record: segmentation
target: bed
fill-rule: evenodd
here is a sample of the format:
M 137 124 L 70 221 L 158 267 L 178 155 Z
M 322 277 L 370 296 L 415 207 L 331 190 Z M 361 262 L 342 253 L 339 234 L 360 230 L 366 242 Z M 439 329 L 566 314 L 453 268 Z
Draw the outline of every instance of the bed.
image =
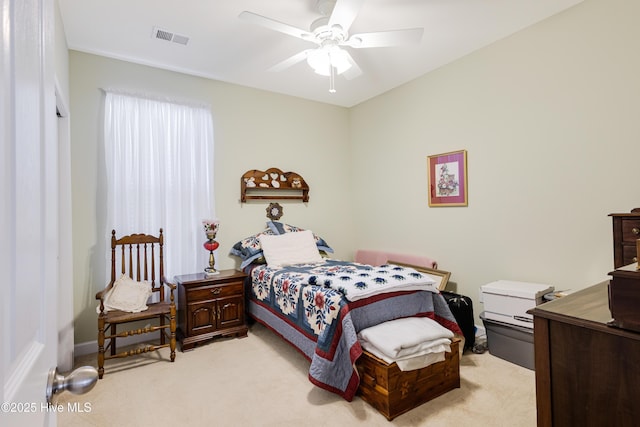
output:
M 406 265 L 387 264 L 376 266 L 332 259 L 325 256 L 333 251 L 325 241 L 308 230 L 271 220 L 262 232 L 244 239 L 234 245 L 231 254 L 241 258 L 241 268 L 249 275 L 246 282 L 247 308 L 250 317 L 270 329 L 288 342 L 310 361 L 309 380 L 316 386 L 337 394 L 350 402 L 358 393 L 389 419 L 451 389 L 459 386 L 459 367 L 458 340 L 454 339 L 444 359 L 419 370 L 400 372 L 396 365 L 363 350 L 358 334 L 367 329 L 393 320 L 412 317 L 430 319 L 457 336 L 462 334 L 444 298 L 439 294 L 436 283 L 416 269 Z M 393 402 L 410 395 L 401 405 Z

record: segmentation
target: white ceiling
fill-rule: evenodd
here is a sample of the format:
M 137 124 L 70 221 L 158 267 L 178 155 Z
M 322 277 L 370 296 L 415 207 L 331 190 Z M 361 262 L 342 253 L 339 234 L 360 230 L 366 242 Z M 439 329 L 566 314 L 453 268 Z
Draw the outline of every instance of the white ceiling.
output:
M 342 75 L 335 78 L 336 93 L 329 93 L 329 79 L 318 75 L 303 61 L 281 72 L 266 71 L 272 66 L 301 51 L 316 46 L 310 43 L 237 18 L 242 11 L 250 11 L 305 30 L 321 15 L 316 9 L 316 0 L 58 0 L 70 49 L 91 53 L 260 89 L 342 106 L 350 107 L 389 90 L 576 4 L 583 0 L 364 0 L 359 12 L 350 29 L 350 34 L 420 27 L 424 27 L 424 35 L 419 45 L 348 50 L 364 73 L 360 77 L 347 81 Z M 155 27 L 188 37 L 186 45 L 151 37 Z

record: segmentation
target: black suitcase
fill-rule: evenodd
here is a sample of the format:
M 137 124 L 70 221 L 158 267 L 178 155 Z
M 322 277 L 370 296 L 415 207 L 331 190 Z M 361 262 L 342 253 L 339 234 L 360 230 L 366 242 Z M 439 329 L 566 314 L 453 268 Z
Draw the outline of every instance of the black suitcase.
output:
M 467 349 L 473 349 L 475 342 L 475 322 L 471 298 L 453 292 L 445 291 L 441 291 L 442 294 L 465 337 L 465 343 L 463 351 Z

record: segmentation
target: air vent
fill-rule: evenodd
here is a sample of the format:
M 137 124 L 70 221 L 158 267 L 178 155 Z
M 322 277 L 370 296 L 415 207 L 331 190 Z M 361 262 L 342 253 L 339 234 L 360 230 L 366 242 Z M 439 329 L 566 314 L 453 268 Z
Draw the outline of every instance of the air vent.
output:
M 172 41 L 179 44 L 185 45 L 188 43 L 189 39 L 187 36 L 180 35 L 178 34 L 174 34 Z
M 158 29 L 155 32 L 155 36 L 156 38 L 168 41 L 171 41 L 173 37 L 173 33 L 168 32 L 164 30 Z
M 182 35 L 176 34 L 167 30 L 156 27 L 153 28 L 152 38 L 163 40 L 180 44 L 185 45 L 189 42 L 189 37 Z

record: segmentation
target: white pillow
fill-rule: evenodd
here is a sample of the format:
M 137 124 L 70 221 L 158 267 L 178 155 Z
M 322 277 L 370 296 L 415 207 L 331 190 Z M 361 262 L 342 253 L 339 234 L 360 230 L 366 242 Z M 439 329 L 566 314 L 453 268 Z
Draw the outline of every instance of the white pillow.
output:
M 118 278 L 104 303 L 106 310 L 120 310 L 130 312 L 140 312 L 148 309 L 146 303 L 152 293 L 150 282 L 139 282 L 135 281 L 125 274 Z
M 286 233 L 281 235 L 261 235 L 259 238 L 263 253 L 269 267 L 277 268 L 290 265 L 308 263 L 322 263 L 323 259 L 318 250 L 312 231 L 307 230 L 303 231 Z

